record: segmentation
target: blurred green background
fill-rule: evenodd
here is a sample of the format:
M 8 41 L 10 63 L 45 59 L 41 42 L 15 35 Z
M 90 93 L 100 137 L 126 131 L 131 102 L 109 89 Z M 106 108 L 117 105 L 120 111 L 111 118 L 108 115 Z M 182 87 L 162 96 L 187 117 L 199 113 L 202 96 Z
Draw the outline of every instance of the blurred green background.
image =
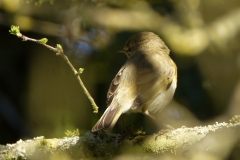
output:
M 147 1 L 107 0 L 58 0 L 0 0 L 0 144 L 12 143 L 21 138 L 25 139 L 43 135 L 47 138 L 54 138 L 63 137 L 66 130 L 72 130 L 78 128 L 83 132 L 90 130 L 106 108 L 106 95 L 110 82 L 126 60 L 126 56 L 116 52 L 122 49 L 126 40 L 133 34 L 140 31 L 152 31 L 159 35 L 171 50 L 171 56 L 178 67 L 178 86 L 173 101 L 160 113 L 155 114 L 163 121 L 176 128 L 184 125 L 189 127 L 226 121 L 234 115 L 239 114 L 240 94 L 239 72 L 240 66 L 240 38 L 239 34 L 240 28 L 240 0 L 151 0 Z M 99 114 L 93 114 L 91 105 L 70 68 L 61 57 L 56 56 L 53 52 L 38 44 L 23 41 L 8 33 L 11 24 L 20 26 L 22 34 L 37 39 L 48 38 L 48 44 L 54 46 L 58 43 L 62 45 L 66 54 L 77 69 L 81 67 L 85 69 L 81 76 L 83 81 L 99 107 Z M 135 128 L 142 127 L 149 134 L 155 133 L 159 130 L 159 126 L 141 114 L 125 115 L 125 129 L 131 126 Z M 115 133 L 122 129 L 122 125 L 120 121 L 115 128 Z

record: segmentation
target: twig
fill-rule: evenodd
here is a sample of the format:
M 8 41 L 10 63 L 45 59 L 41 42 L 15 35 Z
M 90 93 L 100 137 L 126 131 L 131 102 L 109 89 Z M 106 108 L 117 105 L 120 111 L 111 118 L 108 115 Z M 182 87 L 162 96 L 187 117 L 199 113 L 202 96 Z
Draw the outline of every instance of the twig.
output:
M 80 68 L 78 72 L 73 65 L 69 60 L 67 56 L 65 55 L 61 45 L 59 44 L 56 45 L 56 47 L 52 47 L 52 46 L 46 44 L 48 40 L 45 38 L 43 38 L 39 40 L 27 37 L 20 33 L 20 30 L 18 26 L 16 26 L 12 25 L 10 30 L 8 31 L 12 34 L 15 35 L 20 38 L 24 41 L 31 41 L 37 43 L 38 43 L 48 48 L 54 52 L 57 54 L 55 55 L 61 56 L 66 62 L 72 70 L 76 76 L 78 81 L 83 89 L 84 91 L 84 92 L 90 101 L 93 108 L 93 113 L 98 113 L 98 107 L 88 91 L 85 86 L 82 80 L 81 79 L 80 75 L 83 71 L 85 69 L 81 68 Z

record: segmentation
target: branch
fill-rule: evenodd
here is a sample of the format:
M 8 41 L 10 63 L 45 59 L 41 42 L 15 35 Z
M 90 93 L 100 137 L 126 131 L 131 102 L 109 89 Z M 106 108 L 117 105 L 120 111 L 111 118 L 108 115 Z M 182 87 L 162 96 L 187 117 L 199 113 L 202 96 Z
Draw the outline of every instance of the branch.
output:
M 39 137 L 29 140 L 24 141 L 20 140 L 15 144 L 8 144 L 5 146 L 0 146 L 0 159 L 5 157 L 35 159 L 48 159 L 54 156 L 58 158 L 63 155 L 68 159 L 85 159 L 96 158 L 107 159 L 115 157 L 120 154 L 122 156 L 126 155 L 135 157 L 135 158 L 144 154 L 146 157 L 155 155 L 156 156 L 174 156 L 176 160 L 180 157 L 187 159 L 190 155 L 192 160 L 201 155 L 207 155 L 213 158 L 225 159 L 226 157 L 240 137 L 239 133 L 240 127 L 240 116 L 236 116 L 228 123 L 218 123 L 206 126 L 199 126 L 192 128 L 184 127 L 162 133 L 158 135 L 138 135 L 134 137 L 124 137 L 118 134 L 107 134 L 104 132 L 99 132 L 95 133 L 87 132 L 81 136 L 76 136 L 60 139 L 44 139 L 44 137 Z
M 89 6 L 81 9 L 80 13 L 91 26 L 100 26 L 120 32 L 121 31 L 127 31 L 131 30 L 135 31 L 150 30 L 155 32 L 161 35 L 164 40 L 175 53 L 186 55 L 197 55 L 201 53 L 208 47 L 212 44 L 222 47 L 225 43 L 232 39 L 238 34 L 240 33 L 240 23 L 239 25 L 240 8 L 236 8 L 235 10 L 229 12 L 224 16 L 216 20 L 212 24 L 206 25 L 200 25 L 189 28 L 190 27 L 183 26 L 167 16 L 162 16 L 155 11 L 149 4 L 147 1 L 142 1 L 135 4 L 128 9 L 105 7 L 99 7 L 97 10 L 92 8 Z M 181 5 L 185 7 L 183 11 L 187 10 L 188 16 L 193 14 L 186 8 L 186 5 Z M 199 17 L 191 17 L 190 21 L 197 21 Z M 140 9 L 136 9 L 138 5 Z
M 12 34 L 15 35 L 20 38 L 24 41 L 30 41 L 41 44 L 42 45 L 56 53 L 56 55 L 61 56 L 69 66 L 76 76 L 78 81 L 83 89 L 84 91 L 84 92 L 90 101 L 92 106 L 93 106 L 93 113 L 98 113 L 98 107 L 94 101 L 94 99 L 93 99 L 88 91 L 85 86 L 81 79 L 80 75 L 83 71 L 85 69 L 81 68 L 80 68 L 78 72 L 69 60 L 67 56 L 65 55 L 61 45 L 59 44 L 56 45 L 56 47 L 52 47 L 52 46 L 46 44 L 48 40 L 45 38 L 43 38 L 39 40 L 27 37 L 20 33 L 20 31 L 19 26 L 17 26 L 11 25 L 11 29 L 8 31 Z

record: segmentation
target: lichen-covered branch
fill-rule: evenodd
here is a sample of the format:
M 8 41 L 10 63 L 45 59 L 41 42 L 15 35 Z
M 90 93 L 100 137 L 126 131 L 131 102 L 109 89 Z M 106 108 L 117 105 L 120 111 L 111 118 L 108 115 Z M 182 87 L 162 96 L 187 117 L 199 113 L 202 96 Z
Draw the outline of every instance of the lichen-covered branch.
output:
M 157 135 L 142 135 L 127 137 L 128 136 L 123 137 L 118 134 L 107 134 L 104 132 L 100 132 L 94 133 L 88 132 L 81 136 L 70 137 L 61 139 L 45 139 L 42 137 L 24 141 L 20 140 L 15 144 L 8 144 L 5 146 L 1 146 L 0 159 L 5 158 L 15 158 L 40 159 L 47 159 L 50 157 L 58 158 L 64 156 L 70 159 L 85 159 L 100 158 L 98 159 L 119 157 L 124 159 L 124 156 L 130 157 L 134 155 L 135 158 L 142 155 L 151 159 L 152 156 L 157 157 L 167 156 L 172 157 L 169 159 L 189 158 L 189 155 L 193 159 L 199 156 L 205 156 L 207 160 L 215 158 L 224 159 L 236 144 L 240 137 L 239 133 L 240 127 L 239 116 L 229 123 L 218 123 L 206 126 L 199 126 L 192 128 L 182 127 L 174 130 L 163 132 Z

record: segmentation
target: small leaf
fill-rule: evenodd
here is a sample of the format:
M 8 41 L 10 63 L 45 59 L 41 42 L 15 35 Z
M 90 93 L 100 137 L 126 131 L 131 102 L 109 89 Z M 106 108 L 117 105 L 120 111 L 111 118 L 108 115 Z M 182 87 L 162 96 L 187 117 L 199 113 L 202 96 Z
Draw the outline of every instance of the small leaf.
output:
M 83 73 L 84 69 L 85 68 L 79 68 L 78 73 L 81 74 Z
M 20 31 L 19 26 L 17 26 L 11 25 L 10 30 L 9 29 L 10 34 L 16 35 L 17 36 L 21 36 L 21 35 Z
M 37 144 L 37 147 L 42 147 L 47 145 L 48 143 L 49 142 L 45 139 L 40 140 Z
M 56 51 L 57 49 L 56 55 L 61 55 L 63 52 L 62 46 L 59 44 L 56 45 Z
M 80 134 L 78 129 L 72 131 L 68 130 L 66 131 L 65 134 L 67 137 L 79 136 Z
M 230 123 L 234 124 L 240 122 L 240 115 L 237 115 L 233 116 L 230 120 L 229 119 Z
M 59 44 L 56 45 L 57 50 L 62 51 L 63 50 L 61 45 Z
M 39 43 L 44 44 L 46 44 L 48 40 L 47 38 L 43 38 L 39 40 Z
M 93 111 L 94 109 L 93 113 L 96 114 L 98 113 L 98 107 L 95 105 L 93 105 Z

